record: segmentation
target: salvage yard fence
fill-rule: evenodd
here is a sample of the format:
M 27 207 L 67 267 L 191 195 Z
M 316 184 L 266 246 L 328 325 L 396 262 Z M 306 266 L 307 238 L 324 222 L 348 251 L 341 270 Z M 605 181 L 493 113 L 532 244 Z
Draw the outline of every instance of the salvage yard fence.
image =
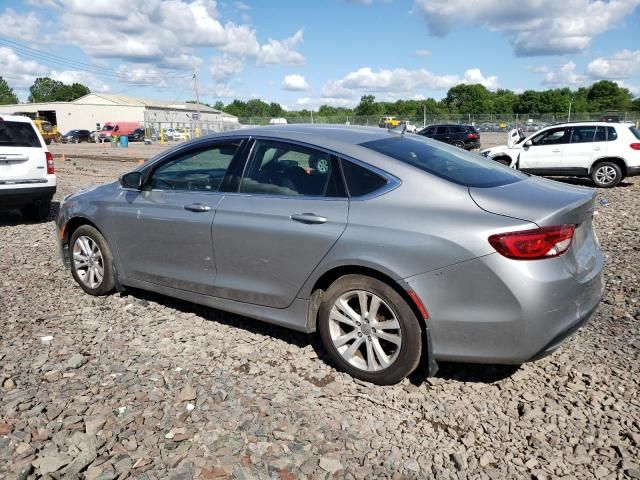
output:
M 500 131 L 512 128 L 536 129 L 545 126 L 568 121 L 588 121 L 601 120 L 605 118 L 615 121 L 631 122 L 637 125 L 640 120 L 640 111 L 628 112 L 573 113 L 569 117 L 568 113 L 546 114 L 457 114 L 449 113 L 414 116 L 396 116 L 399 120 L 411 122 L 417 126 L 436 124 L 440 123 L 469 124 L 490 131 Z M 288 123 L 342 124 L 364 126 L 378 126 L 381 116 L 357 116 L 349 115 L 327 116 L 318 116 L 314 114 L 306 116 L 292 115 L 284 115 Z M 238 119 L 242 125 L 268 125 L 271 119 L 267 117 L 242 117 Z

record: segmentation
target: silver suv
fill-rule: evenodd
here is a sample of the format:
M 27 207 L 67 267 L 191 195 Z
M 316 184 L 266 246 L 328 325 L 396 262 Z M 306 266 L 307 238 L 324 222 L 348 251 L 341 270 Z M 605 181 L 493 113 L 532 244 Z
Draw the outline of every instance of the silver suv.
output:
M 25 217 L 32 220 L 46 220 L 49 214 L 52 198 L 56 190 L 56 178 L 54 170 L 53 156 L 48 150 L 44 140 L 29 117 L 0 114 L 0 208 L 5 209 L 20 208 Z

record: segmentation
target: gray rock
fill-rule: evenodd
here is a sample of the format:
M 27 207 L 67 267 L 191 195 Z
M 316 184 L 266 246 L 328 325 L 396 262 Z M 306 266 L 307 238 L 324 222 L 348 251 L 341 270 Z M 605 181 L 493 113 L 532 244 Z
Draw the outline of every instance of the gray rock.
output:
M 344 469 L 342 463 L 336 458 L 324 456 L 320 458 L 319 465 L 322 469 L 332 474 L 336 472 Z

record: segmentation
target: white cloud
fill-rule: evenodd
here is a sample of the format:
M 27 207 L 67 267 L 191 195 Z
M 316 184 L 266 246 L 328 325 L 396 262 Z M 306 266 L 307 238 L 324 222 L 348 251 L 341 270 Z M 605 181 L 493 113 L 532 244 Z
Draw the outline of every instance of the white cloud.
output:
M 593 78 L 623 79 L 640 73 L 640 50 L 630 51 L 627 48 L 616 53 L 610 57 L 600 57 L 593 60 L 587 65 L 587 74 Z
M 431 51 L 426 49 L 417 49 L 419 50 L 415 50 L 414 54 L 418 57 L 426 57 L 431 55 Z
M 299 98 L 296 102 L 296 105 L 303 106 L 307 106 L 315 101 L 309 97 L 301 97 L 303 98 Z
M 468 0 L 415 0 L 414 11 L 423 15 L 430 33 L 443 37 L 460 24 L 482 25 L 492 30 L 505 33 L 514 47 L 515 53 L 520 56 L 551 55 L 584 52 L 594 37 L 607 31 L 619 24 L 640 5 L 640 0 L 565 0 L 561 2 L 554 0 L 522 0 L 518 2 L 505 2 L 498 0 L 476 0 L 471 9 Z
M 19 57 L 11 48 L 0 46 L 0 70 L 1 74 L 13 88 L 20 89 L 25 89 L 32 85 L 36 78 L 42 76 L 46 76 L 49 72 L 49 68 L 33 60 L 25 60 Z
M 49 73 L 50 77 L 55 80 L 60 81 L 66 84 L 80 83 L 88 87 L 91 92 L 102 93 L 110 92 L 110 87 L 100 79 L 89 73 L 81 71 L 67 70 L 59 72 L 54 70 Z
M 25 14 L 17 14 L 12 8 L 6 8 L 5 12 L 0 17 L 0 34 L 5 37 L 28 41 L 34 41 L 41 32 L 41 23 L 39 19 L 32 11 Z
M 236 92 L 234 90 L 230 85 L 222 83 L 217 83 L 207 87 L 204 92 L 205 94 L 209 94 L 216 98 L 222 98 L 227 99 L 232 98 L 236 96 Z
M 294 91 L 302 91 L 311 90 L 309 85 L 303 76 L 296 74 L 292 74 L 284 77 L 282 85 L 285 90 Z
M 370 92 L 389 93 L 392 97 L 419 93 L 415 90 L 444 90 L 460 83 L 474 84 L 479 83 L 492 90 L 498 89 L 498 81 L 496 76 L 485 77 L 479 69 L 468 69 L 462 77 L 455 75 L 436 75 L 424 69 L 409 70 L 400 68 L 392 70 L 384 69 L 374 71 L 369 67 L 364 67 L 348 74 L 340 80 L 327 82 L 323 90 L 323 95 L 327 97 L 342 98 L 351 98 L 358 92 Z
M 239 58 L 225 54 L 221 56 L 212 57 L 209 67 L 209 72 L 212 77 L 217 80 L 228 80 L 241 72 L 244 67 L 244 62 Z
M 303 34 L 302 30 L 298 30 L 294 35 L 282 41 L 269 39 L 267 44 L 261 46 L 258 58 L 258 64 L 266 65 L 273 64 L 285 64 L 292 65 L 303 64 L 305 60 L 303 55 L 294 50 L 303 40 Z
M 579 74 L 575 72 L 576 64 L 570 61 L 553 70 L 551 69 L 544 75 L 543 84 L 549 86 L 571 86 L 569 87 L 581 86 L 587 83 L 587 78 L 583 75 Z

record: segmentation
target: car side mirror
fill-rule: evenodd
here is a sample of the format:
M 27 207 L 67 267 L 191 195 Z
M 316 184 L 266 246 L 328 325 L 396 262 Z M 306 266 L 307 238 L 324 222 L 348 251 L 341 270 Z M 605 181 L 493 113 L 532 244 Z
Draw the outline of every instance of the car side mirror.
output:
M 532 146 L 532 142 L 533 141 L 529 140 L 525 142 L 524 146 L 526 147 L 530 147 Z
M 125 174 L 121 176 L 119 180 L 122 187 L 125 188 L 140 190 L 142 189 L 142 182 L 143 178 L 141 172 L 136 171 L 130 172 Z

